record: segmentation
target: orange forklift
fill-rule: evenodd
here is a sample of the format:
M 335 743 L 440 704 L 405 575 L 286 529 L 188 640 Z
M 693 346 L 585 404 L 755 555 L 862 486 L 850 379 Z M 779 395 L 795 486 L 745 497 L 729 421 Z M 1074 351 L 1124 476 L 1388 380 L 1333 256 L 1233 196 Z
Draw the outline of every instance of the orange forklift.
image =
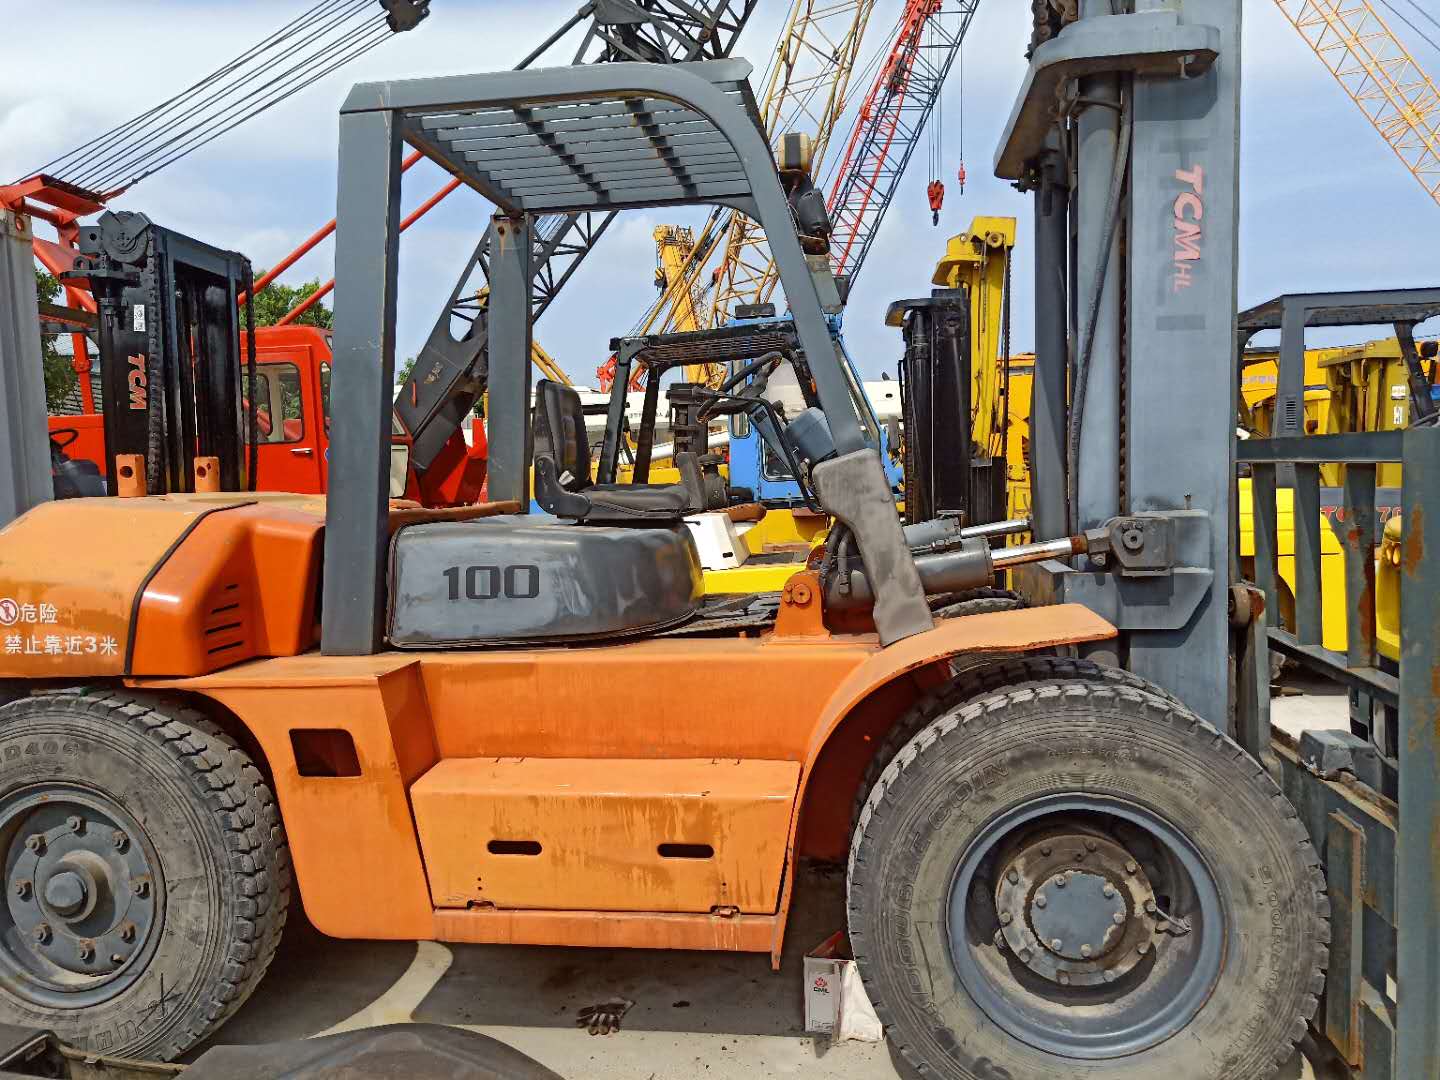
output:
M 211 1034 L 253 991 L 274 954 L 295 889 L 311 922 L 333 937 L 757 952 L 779 959 L 799 858 L 848 861 L 849 939 L 892 1044 L 931 1075 L 950 1077 L 1253 1077 L 1286 1055 L 1315 997 L 1325 921 L 1313 854 L 1273 783 L 1236 744 L 1152 681 L 1076 656 L 1116 638 L 1112 622 L 1073 602 L 937 621 L 926 598 L 989 584 L 999 569 L 1082 555 L 1164 575 L 1150 548 L 1154 519 L 1117 518 L 1075 534 L 1002 550 L 962 537 L 957 519 L 902 524 L 824 322 L 825 263 L 804 256 L 741 60 L 668 66 L 624 63 L 357 85 L 341 110 L 333 425 L 327 498 L 222 492 L 54 502 L 34 507 L 0 532 L 0 830 L 6 897 L 0 908 L 0 1021 L 46 1027 L 85 1051 L 174 1059 Z M 742 389 L 715 394 L 750 416 L 836 524 L 817 564 L 795 573 L 779 596 L 706 604 L 682 486 L 593 483 L 581 404 L 572 389 L 542 381 L 531 412 L 532 228 L 537 214 L 725 203 L 765 228 L 813 383 L 813 402 L 795 416 Z M 407 142 L 490 200 L 490 503 L 438 511 L 389 498 L 401 149 Z

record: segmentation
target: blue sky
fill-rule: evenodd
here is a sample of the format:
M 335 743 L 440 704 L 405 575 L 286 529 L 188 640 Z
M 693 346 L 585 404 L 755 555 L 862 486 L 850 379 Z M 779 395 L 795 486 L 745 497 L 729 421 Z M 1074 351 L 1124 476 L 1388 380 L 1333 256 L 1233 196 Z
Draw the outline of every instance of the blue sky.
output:
M 1431 285 L 1440 275 L 1432 267 L 1440 208 L 1406 171 L 1269 0 L 1247 0 L 1244 71 L 1240 297 L 1244 306 L 1286 291 Z M 130 191 L 114 205 L 143 211 L 167 225 L 250 255 L 256 266 L 269 265 L 334 214 L 336 108 L 353 81 L 507 68 L 576 9 L 579 0 L 434 0 L 430 21 Z M 67 25 L 90 28 L 57 44 L 50 7 L 13 4 L 0 50 L 0 177 L 6 181 L 141 110 L 208 72 L 306 6 L 299 0 L 257 0 L 243 4 L 196 0 L 67 0 Z M 988 174 L 994 147 L 1022 76 L 1029 18 L 1016 0 L 987 0 L 972 24 L 962 65 L 945 93 L 944 177 L 950 189 L 940 227 L 932 228 L 925 193 L 925 149 L 919 151 L 856 287 L 846 322 L 851 351 L 868 377 L 894 370 L 899 334 L 882 326 L 884 309 L 896 296 L 923 295 L 946 239 L 981 213 L 1019 217 L 1013 342 L 1018 352 L 1031 342 L 1029 201 Z M 628 331 L 653 296 L 653 227 L 699 220 L 692 214 L 628 214 L 595 251 L 537 327 L 538 338 L 579 383 L 591 382 L 610 337 Z M 401 249 L 400 355 L 412 355 L 428 331 L 489 214 L 485 200 L 464 189 L 407 233 Z M 763 70 L 786 9 L 785 0 L 764 0 L 738 51 Z M 406 208 L 427 198 L 443 180 L 427 163 L 407 174 Z M 327 243 L 300 263 L 285 280 L 330 276 L 333 249 Z M 875 50 L 901 8 L 900 0 L 879 0 L 865 52 Z M 1423 66 L 1440 74 L 1440 56 L 1397 24 Z M 962 151 L 969 179 L 963 197 L 954 188 Z

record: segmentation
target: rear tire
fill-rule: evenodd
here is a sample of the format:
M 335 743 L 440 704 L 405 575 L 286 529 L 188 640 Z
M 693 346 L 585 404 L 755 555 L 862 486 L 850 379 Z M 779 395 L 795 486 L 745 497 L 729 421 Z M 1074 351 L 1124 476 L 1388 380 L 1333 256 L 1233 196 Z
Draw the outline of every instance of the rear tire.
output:
M 1053 681 L 993 692 L 944 711 L 902 748 L 869 795 L 853 840 L 848 871 L 849 930 L 861 975 L 891 1041 L 924 1075 L 969 1080 L 1084 1080 L 1253 1080 L 1271 1075 L 1303 1035 L 1323 985 L 1329 908 L 1316 854 L 1292 807 L 1262 768 L 1239 747 L 1177 703 L 1129 686 L 1083 681 Z
M 7 904 L 0 908 L 0 1022 L 53 1030 L 64 1043 L 92 1052 L 171 1061 L 211 1033 L 248 998 L 270 963 L 285 923 L 291 886 L 288 848 L 273 796 L 253 761 L 210 720 L 193 709 L 122 691 L 95 690 L 35 696 L 0 707 L 0 850 L 5 860 Z

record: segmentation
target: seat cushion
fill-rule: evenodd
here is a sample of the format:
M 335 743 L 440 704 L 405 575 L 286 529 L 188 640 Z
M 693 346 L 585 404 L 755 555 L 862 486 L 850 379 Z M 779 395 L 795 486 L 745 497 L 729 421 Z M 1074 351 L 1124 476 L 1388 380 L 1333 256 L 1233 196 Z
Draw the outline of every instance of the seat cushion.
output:
M 690 619 L 703 596 L 702 571 L 695 545 L 686 529 L 588 527 L 538 522 L 518 516 L 413 525 L 397 531 L 391 546 L 388 638 L 398 648 L 426 648 L 506 643 L 578 641 L 632 636 L 652 632 Z
M 680 485 L 644 485 L 606 484 L 587 487 L 582 494 L 590 500 L 592 509 L 586 518 L 586 522 L 647 520 L 678 521 L 691 511 L 690 500 L 686 489 Z

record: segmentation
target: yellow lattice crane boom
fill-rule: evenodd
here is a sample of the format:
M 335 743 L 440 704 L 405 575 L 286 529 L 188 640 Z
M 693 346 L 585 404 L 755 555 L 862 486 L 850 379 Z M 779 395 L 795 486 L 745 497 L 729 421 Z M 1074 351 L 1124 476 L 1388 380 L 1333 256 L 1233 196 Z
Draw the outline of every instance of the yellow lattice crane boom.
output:
M 1367 0 L 1275 0 L 1277 5 L 1403 163 L 1435 201 L 1440 202 L 1440 91 Z
M 802 132 L 812 139 L 811 171 L 816 172 L 844 107 L 850 79 L 875 0 L 795 0 L 777 48 L 762 101 L 762 117 L 772 142 L 782 133 Z M 765 302 L 773 293 L 777 279 L 763 231 L 745 215 L 735 214 L 731 217 L 722 260 L 711 300 L 710 325 L 723 323 L 734 304 Z

